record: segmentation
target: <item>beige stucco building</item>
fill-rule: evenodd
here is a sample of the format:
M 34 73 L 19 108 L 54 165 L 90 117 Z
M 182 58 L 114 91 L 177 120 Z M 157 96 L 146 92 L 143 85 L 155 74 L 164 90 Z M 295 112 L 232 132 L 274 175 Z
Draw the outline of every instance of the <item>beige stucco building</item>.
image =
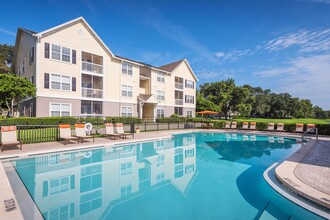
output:
M 36 97 L 22 102 L 20 107 L 22 116 L 79 116 L 83 115 L 124 116 L 153 119 L 159 117 L 168 117 L 173 114 L 195 117 L 196 83 L 197 79 L 187 60 L 181 60 L 163 66 L 157 67 L 115 55 L 110 50 L 81 16 L 71 21 L 38 33 L 21 28 L 18 29 L 15 48 L 14 67 L 16 73 L 31 80 L 36 86 Z

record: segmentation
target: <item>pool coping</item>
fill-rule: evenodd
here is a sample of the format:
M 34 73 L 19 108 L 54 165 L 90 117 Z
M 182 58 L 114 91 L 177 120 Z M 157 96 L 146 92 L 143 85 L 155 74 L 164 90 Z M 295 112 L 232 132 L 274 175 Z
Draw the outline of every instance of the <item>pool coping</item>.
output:
M 14 219 L 24 219 L 21 210 L 18 205 L 15 195 L 9 180 L 7 174 L 4 169 L 3 164 L 11 160 L 17 160 L 30 157 L 46 154 L 80 150 L 97 148 L 104 147 L 112 147 L 132 143 L 136 143 L 148 141 L 168 139 L 176 134 L 180 134 L 200 132 L 207 132 L 230 133 L 253 134 L 273 136 L 278 136 L 292 138 L 300 138 L 299 134 L 290 133 L 282 132 L 266 132 L 254 130 L 254 131 L 249 130 L 229 129 L 211 129 L 207 130 L 203 129 L 191 129 L 189 130 L 171 130 L 152 132 L 145 132 L 156 135 L 155 137 L 151 137 L 132 139 L 127 139 L 121 140 L 117 142 L 107 139 L 105 141 L 98 143 L 89 142 L 84 144 L 79 145 L 65 146 L 64 148 L 58 147 L 54 147 L 50 149 L 38 150 L 31 152 L 32 153 L 18 151 L 18 153 L 11 154 L 7 155 L 0 155 L 0 183 L 2 183 L 1 180 L 8 182 L 4 184 L 0 184 L 0 190 L 9 193 L 10 196 L 15 199 L 17 206 L 15 213 L 17 212 Z M 0 219 L 12 219 L 10 218 L 3 218 L 2 211 L 4 211 L 0 209 Z M 14 211 L 10 212 L 14 214 Z M 0 193 L 0 198 L 2 198 L 1 195 Z
M 313 139 L 306 143 L 296 151 L 293 153 L 288 155 L 272 165 L 264 172 L 263 176 L 266 181 L 272 188 L 283 196 L 296 204 L 313 213 L 327 219 L 330 219 L 330 213 L 322 210 L 321 207 L 317 207 L 318 204 L 329 209 L 330 205 L 330 201 L 328 204 L 319 198 L 325 198 L 330 196 L 306 184 L 295 176 L 294 171 L 296 167 L 299 163 L 309 151 L 313 149 L 317 141 Z M 305 201 L 297 196 L 298 195 L 302 197 L 308 201 Z M 288 161 L 293 159 L 298 162 Z

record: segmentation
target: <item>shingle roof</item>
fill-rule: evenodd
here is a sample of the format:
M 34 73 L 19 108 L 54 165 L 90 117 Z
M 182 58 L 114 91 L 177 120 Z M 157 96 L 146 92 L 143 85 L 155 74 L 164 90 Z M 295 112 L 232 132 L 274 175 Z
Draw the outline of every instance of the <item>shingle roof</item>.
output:
M 37 32 L 30 30 L 29 30 L 21 27 L 17 28 L 25 32 L 32 34 L 36 34 Z
M 178 60 L 180 61 L 173 62 L 163 66 L 157 67 L 160 69 L 164 70 L 168 72 L 171 72 L 185 60 Z
M 132 59 L 117 55 L 115 55 L 116 57 L 130 61 L 141 64 L 147 66 L 155 68 L 158 68 L 149 64 L 138 61 Z

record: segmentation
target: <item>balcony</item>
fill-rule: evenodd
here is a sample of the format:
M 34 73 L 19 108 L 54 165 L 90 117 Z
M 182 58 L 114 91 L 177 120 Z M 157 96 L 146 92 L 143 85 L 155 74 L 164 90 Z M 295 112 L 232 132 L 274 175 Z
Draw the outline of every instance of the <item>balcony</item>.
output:
M 146 94 L 146 89 L 141 87 L 139 89 L 139 94 Z
M 175 99 L 175 105 L 183 105 L 183 99 Z
M 82 71 L 86 72 L 90 72 L 94 73 L 103 74 L 103 66 L 98 64 L 94 64 L 89 62 L 86 62 L 82 61 Z
M 177 89 L 181 89 L 182 91 L 183 87 L 183 84 L 179 83 L 175 83 L 175 88 Z
M 82 97 L 91 98 L 103 98 L 103 90 L 97 89 L 86 88 L 82 88 Z
M 103 74 L 103 58 L 104 57 L 100 56 L 85 52 L 82 52 L 82 59 L 81 57 L 82 65 L 82 71 L 87 72 L 94 73 Z

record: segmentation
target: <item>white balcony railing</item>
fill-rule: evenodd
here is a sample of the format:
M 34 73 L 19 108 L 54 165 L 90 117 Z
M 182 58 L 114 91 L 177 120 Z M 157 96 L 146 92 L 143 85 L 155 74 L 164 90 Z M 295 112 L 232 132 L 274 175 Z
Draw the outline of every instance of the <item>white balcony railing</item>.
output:
M 182 91 L 183 87 L 183 84 L 179 83 L 175 83 L 175 88 L 177 89 L 181 89 Z
M 103 90 L 97 89 L 86 88 L 82 88 L 82 97 L 93 98 L 103 98 Z
M 175 105 L 183 105 L 183 99 L 175 99 Z
M 88 62 L 82 61 L 82 71 L 96 73 L 103 74 L 103 66 L 101 65 Z

